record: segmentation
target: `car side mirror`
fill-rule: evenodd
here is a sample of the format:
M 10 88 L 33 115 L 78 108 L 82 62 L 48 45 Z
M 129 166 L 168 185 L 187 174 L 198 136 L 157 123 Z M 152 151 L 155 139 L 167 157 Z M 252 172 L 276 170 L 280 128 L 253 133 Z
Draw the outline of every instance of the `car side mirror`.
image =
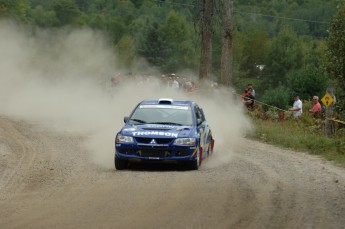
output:
M 128 115 L 127 117 L 126 115 L 124 118 L 124 123 L 128 123 L 127 122 L 129 119 Z

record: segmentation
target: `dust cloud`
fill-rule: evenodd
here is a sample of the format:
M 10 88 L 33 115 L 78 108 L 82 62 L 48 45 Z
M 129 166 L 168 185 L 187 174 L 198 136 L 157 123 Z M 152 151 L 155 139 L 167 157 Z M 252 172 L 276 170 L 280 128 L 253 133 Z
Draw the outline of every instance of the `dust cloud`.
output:
M 232 152 L 236 147 L 239 139 L 252 128 L 241 107 L 233 97 L 229 89 L 220 89 L 215 93 L 190 97 L 181 92 L 169 90 L 161 86 L 158 81 L 153 81 L 149 84 L 140 85 L 136 82 L 127 83 L 115 88 L 110 87 L 110 80 L 116 73 L 120 72 L 124 74 L 129 72 L 117 66 L 117 59 L 111 46 L 102 34 L 88 29 L 73 29 L 39 30 L 33 31 L 9 21 L 0 21 L 0 115 L 16 117 L 30 122 L 37 123 L 62 131 L 68 131 L 80 133 L 84 136 L 84 143 L 85 151 L 90 153 L 92 161 L 106 168 L 113 168 L 114 140 L 116 133 L 123 125 L 123 117 L 130 114 L 135 105 L 143 99 L 167 97 L 178 99 L 194 99 L 204 110 L 208 121 L 212 129 L 216 143 L 214 156 L 204 164 L 210 167 L 219 165 L 231 159 Z M 141 62 L 136 66 L 144 66 L 148 69 L 146 65 Z M 155 74 L 153 70 L 149 74 Z

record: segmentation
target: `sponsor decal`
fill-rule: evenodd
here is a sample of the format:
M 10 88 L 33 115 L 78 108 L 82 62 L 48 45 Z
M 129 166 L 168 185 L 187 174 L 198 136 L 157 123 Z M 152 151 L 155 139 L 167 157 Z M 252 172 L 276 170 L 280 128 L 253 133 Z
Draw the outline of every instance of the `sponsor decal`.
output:
M 152 135 L 159 136 L 172 137 L 177 138 L 178 136 L 178 134 L 176 133 L 167 132 L 157 131 L 140 131 L 136 132 L 132 132 L 133 134 L 133 136 L 147 136 Z
M 182 127 L 177 127 L 176 129 L 177 131 L 186 130 L 190 130 L 191 128 L 191 126 L 180 126 Z
M 135 126 L 131 127 L 130 127 L 123 130 L 123 131 L 130 132 L 138 130 L 137 129 L 137 127 Z
M 162 128 L 167 129 L 172 129 L 176 127 L 177 126 L 169 125 L 163 125 L 153 124 L 149 124 L 144 127 L 151 128 L 155 128 L 164 129 Z

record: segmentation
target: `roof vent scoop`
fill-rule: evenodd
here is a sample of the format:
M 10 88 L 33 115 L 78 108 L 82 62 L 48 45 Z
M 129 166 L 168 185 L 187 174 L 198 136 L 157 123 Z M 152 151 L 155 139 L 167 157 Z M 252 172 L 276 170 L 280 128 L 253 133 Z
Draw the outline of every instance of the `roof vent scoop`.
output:
M 158 101 L 159 104 L 173 104 L 173 99 L 165 98 L 160 98 Z

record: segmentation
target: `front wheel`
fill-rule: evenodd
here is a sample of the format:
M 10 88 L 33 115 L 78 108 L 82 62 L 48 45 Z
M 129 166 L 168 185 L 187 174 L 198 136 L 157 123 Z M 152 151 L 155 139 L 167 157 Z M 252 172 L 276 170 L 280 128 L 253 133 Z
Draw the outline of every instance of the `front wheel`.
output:
M 212 155 L 213 153 L 214 144 L 214 140 L 212 138 L 208 146 L 208 151 L 207 152 L 208 156 Z
M 115 158 L 115 166 L 116 170 L 122 170 L 126 169 L 128 165 L 128 161 L 126 160 L 121 159 L 117 158 Z
M 189 161 L 187 165 L 188 165 L 188 169 L 193 170 L 198 170 L 201 165 L 202 161 L 202 149 L 200 146 L 199 149 L 197 153 L 196 160 L 192 161 Z

